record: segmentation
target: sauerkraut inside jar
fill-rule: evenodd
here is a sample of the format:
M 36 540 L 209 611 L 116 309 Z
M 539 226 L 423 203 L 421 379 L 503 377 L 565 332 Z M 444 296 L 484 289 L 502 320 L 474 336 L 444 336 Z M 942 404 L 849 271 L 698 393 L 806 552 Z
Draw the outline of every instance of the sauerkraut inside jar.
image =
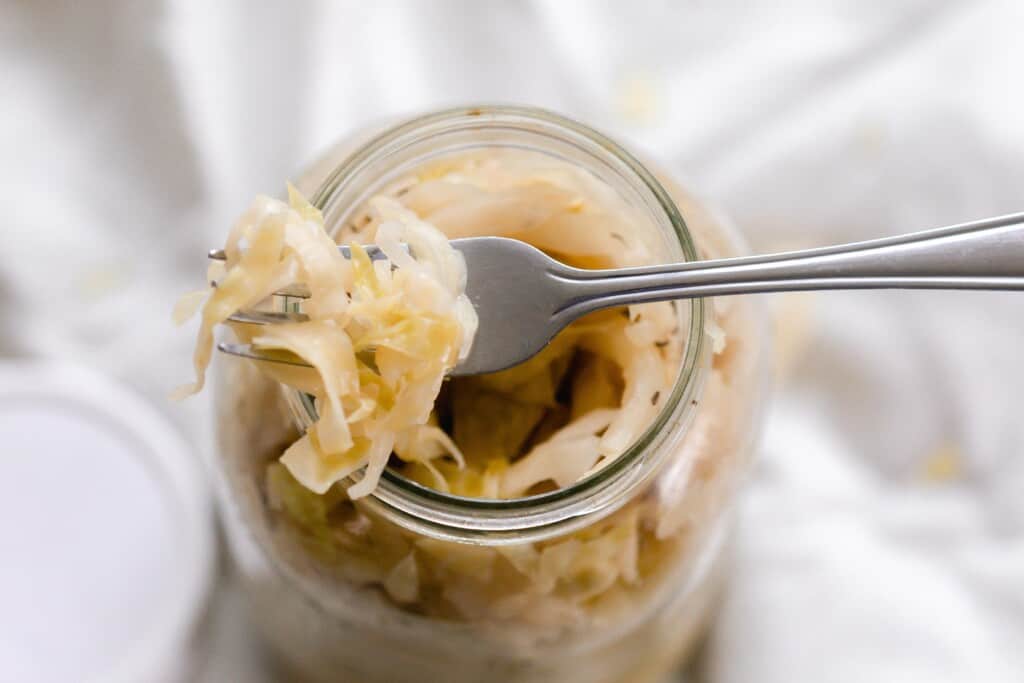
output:
M 580 268 L 610 268 L 735 255 L 745 249 L 737 234 L 663 175 L 657 176 L 613 142 L 576 122 L 534 109 L 484 107 L 435 113 L 341 143 L 298 178 L 290 201 L 262 199 L 242 217 L 228 241 L 228 265 L 210 321 L 230 314 L 232 286 L 268 293 L 303 284 L 310 298 L 266 296 L 261 307 L 308 314 L 304 327 L 269 330 L 237 325 L 225 334 L 299 356 L 314 367 L 302 369 L 222 357 L 214 364 L 224 522 L 256 623 L 293 678 L 320 681 L 659 681 L 679 666 L 706 622 L 716 594 L 736 486 L 747 467 L 763 395 L 765 330 L 754 299 L 691 300 L 606 309 L 575 321 L 530 361 L 496 374 L 445 378 L 471 343 L 476 318 L 464 292 L 464 265 L 450 255 L 446 239 L 480 235 L 512 236 Z M 372 262 L 359 245 L 381 244 L 386 258 Z M 328 257 L 334 243 L 352 245 L 352 259 Z M 399 241 L 419 245 L 409 253 L 394 251 Z

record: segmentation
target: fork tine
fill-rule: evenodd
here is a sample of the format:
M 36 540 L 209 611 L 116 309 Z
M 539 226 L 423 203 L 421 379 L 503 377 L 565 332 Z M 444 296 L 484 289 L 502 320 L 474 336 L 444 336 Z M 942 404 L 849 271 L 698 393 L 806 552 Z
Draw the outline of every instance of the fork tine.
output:
M 294 284 L 283 288 L 274 292 L 273 295 L 280 296 L 305 299 L 310 297 L 310 292 L 306 286 L 299 284 Z
M 296 298 L 309 298 L 310 294 L 308 288 L 300 284 L 294 284 L 274 292 L 274 295 Z M 385 259 L 386 257 L 382 250 L 376 245 L 363 245 L 369 258 L 374 261 Z M 213 260 L 222 261 L 226 260 L 226 254 L 224 250 L 220 249 L 210 249 L 207 254 L 208 259 Z M 351 251 L 348 246 L 339 246 L 338 249 L 345 258 L 351 258 Z M 402 244 L 401 246 L 408 251 L 408 245 Z
M 300 367 L 314 367 L 295 356 L 285 351 L 274 349 L 258 349 L 250 344 L 242 344 L 221 342 L 217 344 L 217 349 L 224 353 L 251 360 L 280 363 Z M 372 349 L 366 349 L 356 353 L 357 358 L 375 372 L 378 372 L 375 357 Z
M 257 349 L 249 344 L 222 343 L 217 343 L 217 349 L 224 353 L 253 360 L 279 363 L 302 367 L 312 367 L 297 357 L 286 352 L 269 349 Z
M 306 314 L 290 312 L 276 312 L 242 309 L 237 311 L 227 319 L 231 322 L 261 325 L 272 324 L 307 322 L 309 318 Z
M 362 245 L 368 256 L 372 260 L 382 260 L 387 258 L 383 251 L 376 245 L 371 244 L 367 245 Z M 207 254 L 208 259 L 222 261 L 226 260 L 226 254 L 224 250 L 220 249 L 210 249 Z M 338 249 L 345 258 L 351 258 L 351 251 L 348 245 L 339 245 Z M 408 244 L 401 244 L 400 246 L 407 251 L 409 251 Z

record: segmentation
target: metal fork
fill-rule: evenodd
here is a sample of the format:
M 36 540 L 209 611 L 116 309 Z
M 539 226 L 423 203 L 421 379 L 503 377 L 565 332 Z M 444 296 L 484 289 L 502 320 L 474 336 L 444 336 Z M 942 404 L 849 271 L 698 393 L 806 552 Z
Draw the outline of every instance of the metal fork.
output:
M 451 244 L 465 256 L 468 274 L 466 292 L 479 314 L 479 327 L 469 355 L 450 374 L 469 375 L 498 371 L 523 362 L 541 350 L 559 331 L 578 318 L 597 309 L 631 304 L 698 297 L 805 290 L 890 288 L 895 289 L 949 289 L 1024 290 L 1024 212 L 894 237 L 787 253 L 608 270 L 586 270 L 567 266 L 522 241 L 498 237 L 478 237 L 452 240 Z M 300 313 L 237 311 L 231 321 L 258 324 L 301 321 L 306 318 Z M 298 363 L 282 356 L 247 345 L 219 343 L 220 351 L 257 360 Z M 285 294 L 302 297 L 303 291 L 292 289 Z M 224 258 L 221 252 L 210 252 L 210 258 Z M 382 257 L 373 249 L 371 258 Z

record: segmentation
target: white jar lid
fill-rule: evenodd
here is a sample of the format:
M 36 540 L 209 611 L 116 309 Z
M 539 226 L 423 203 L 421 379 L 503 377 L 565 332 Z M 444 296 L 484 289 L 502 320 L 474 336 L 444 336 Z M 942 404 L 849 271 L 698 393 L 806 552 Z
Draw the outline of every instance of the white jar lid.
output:
M 88 369 L 55 363 L 0 362 L 0 610 L 0 681 L 96 681 L 126 683 L 175 680 L 182 676 L 188 639 L 212 578 L 214 540 L 208 484 L 199 459 L 168 421 L 135 393 Z

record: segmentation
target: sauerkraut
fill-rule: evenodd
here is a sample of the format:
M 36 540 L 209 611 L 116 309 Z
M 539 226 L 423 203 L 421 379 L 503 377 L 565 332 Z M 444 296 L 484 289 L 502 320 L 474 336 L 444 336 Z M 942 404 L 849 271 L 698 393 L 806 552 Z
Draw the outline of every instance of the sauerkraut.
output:
M 445 375 L 469 350 L 478 319 L 465 294 L 466 264 L 444 235 L 390 198 L 376 197 L 371 210 L 378 223 L 377 243 L 386 258 L 373 262 L 359 244 L 350 245 L 351 258 L 345 258 L 325 230 L 321 213 L 289 186 L 289 203 L 261 196 L 233 227 L 225 246 L 226 263 L 211 270 L 211 287 L 204 303 L 196 294 L 185 295 L 174 315 L 180 320 L 203 306 L 194 360 L 197 380 L 179 390 L 179 396 L 201 390 L 213 347 L 213 329 L 238 310 L 265 304 L 269 297 L 288 286 L 302 283 L 310 292 L 300 305 L 308 320 L 256 327 L 234 323 L 235 333 L 259 349 L 286 352 L 312 367 L 260 362 L 261 370 L 279 381 L 312 395 L 319 419 L 281 455 L 281 462 L 295 479 L 315 494 L 325 494 L 331 486 L 362 469 L 362 478 L 347 489 L 352 499 L 370 494 L 392 455 L 431 467 L 430 460 L 446 456 L 462 464 L 462 456 L 450 438 L 428 420 Z

